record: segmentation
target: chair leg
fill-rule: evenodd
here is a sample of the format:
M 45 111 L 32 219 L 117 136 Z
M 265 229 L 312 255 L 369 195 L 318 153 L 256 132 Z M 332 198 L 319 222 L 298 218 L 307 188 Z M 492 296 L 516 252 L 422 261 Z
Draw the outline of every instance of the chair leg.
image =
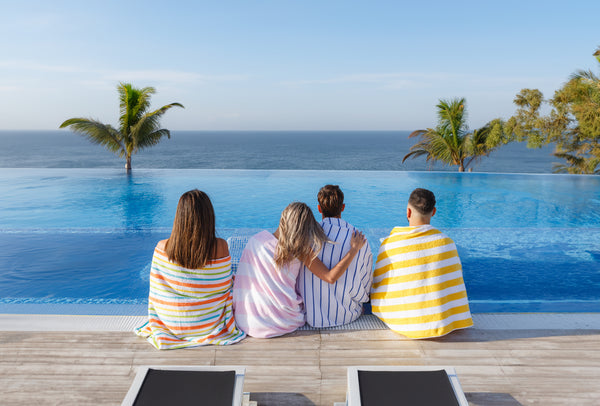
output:
M 250 394 L 249 392 L 245 392 L 243 395 L 242 402 L 242 406 L 257 406 L 257 402 L 255 401 L 250 401 Z

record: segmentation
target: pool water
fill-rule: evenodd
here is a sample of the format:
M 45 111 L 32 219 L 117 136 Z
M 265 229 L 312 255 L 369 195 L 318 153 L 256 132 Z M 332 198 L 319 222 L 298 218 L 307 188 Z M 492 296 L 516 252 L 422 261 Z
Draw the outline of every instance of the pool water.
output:
M 107 169 L 2 169 L 0 173 L 0 260 L 4 266 L 0 278 L 0 312 L 51 312 L 52 305 L 105 306 L 113 315 L 116 306 L 139 305 L 142 310 L 147 298 L 150 260 L 155 242 L 168 237 L 179 195 L 196 187 L 209 193 L 215 207 L 218 231 L 221 237 L 251 234 L 261 229 L 275 230 L 281 211 L 290 202 L 296 200 L 307 202 L 316 213 L 316 193 L 326 183 L 339 184 L 345 194 L 346 209 L 343 218 L 365 231 L 375 255 L 381 239 L 396 225 L 406 225 L 405 211 L 408 195 L 416 187 L 428 188 L 436 193 L 438 211 L 432 223 L 455 240 L 463 263 L 465 281 L 473 312 L 504 311 L 564 311 L 575 312 L 600 311 L 600 177 L 592 176 L 409 172 L 214 170 L 137 170 L 130 176 L 119 170 Z

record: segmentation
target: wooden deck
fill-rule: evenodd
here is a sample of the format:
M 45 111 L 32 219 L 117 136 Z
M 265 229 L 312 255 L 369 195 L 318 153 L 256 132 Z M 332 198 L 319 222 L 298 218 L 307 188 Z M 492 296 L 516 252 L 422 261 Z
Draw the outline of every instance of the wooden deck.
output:
M 156 351 L 146 341 L 128 332 L 0 332 L 0 405 L 118 405 L 125 395 L 139 365 L 177 364 L 182 365 L 240 365 L 246 367 L 245 391 L 250 391 L 259 405 L 331 405 L 345 400 L 346 382 L 346 367 L 352 365 L 448 365 L 456 368 L 461 384 L 471 405 L 600 405 L 600 330 L 487 330 L 470 329 L 456 332 L 442 339 L 414 341 L 405 339 L 388 330 L 348 331 L 301 331 L 279 338 L 264 340 L 250 338 L 230 347 L 208 347 L 184 350 Z

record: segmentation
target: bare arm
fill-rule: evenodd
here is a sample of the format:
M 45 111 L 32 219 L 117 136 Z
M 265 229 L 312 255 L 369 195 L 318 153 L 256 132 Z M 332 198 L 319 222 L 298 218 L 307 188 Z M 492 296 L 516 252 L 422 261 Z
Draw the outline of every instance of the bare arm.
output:
M 314 275 L 326 282 L 331 284 L 338 280 L 343 274 L 366 241 L 366 239 L 362 233 L 358 231 L 355 231 L 352 236 L 350 243 L 350 249 L 346 255 L 330 270 L 324 265 L 320 259 L 316 257 L 311 260 L 305 261 L 304 264 Z
M 229 256 L 229 252 L 227 243 L 224 239 L 218 238 L 217 239 L 216 250 L 215 255 L 216 256 L 211 259 L 218 259 L 223 258 Z

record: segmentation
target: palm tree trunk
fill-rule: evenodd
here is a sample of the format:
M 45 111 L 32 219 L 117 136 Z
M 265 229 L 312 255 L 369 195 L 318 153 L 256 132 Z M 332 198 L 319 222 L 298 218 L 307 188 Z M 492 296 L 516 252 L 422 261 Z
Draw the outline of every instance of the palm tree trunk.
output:
M 465 168 L 462 162 L 461 162 L 459 166 L 459 172 L 465 172 Z
M 131 156 L 129 153 L 126 157 L 126 161 L 125 168 L 128 172 L 131 171 Z

